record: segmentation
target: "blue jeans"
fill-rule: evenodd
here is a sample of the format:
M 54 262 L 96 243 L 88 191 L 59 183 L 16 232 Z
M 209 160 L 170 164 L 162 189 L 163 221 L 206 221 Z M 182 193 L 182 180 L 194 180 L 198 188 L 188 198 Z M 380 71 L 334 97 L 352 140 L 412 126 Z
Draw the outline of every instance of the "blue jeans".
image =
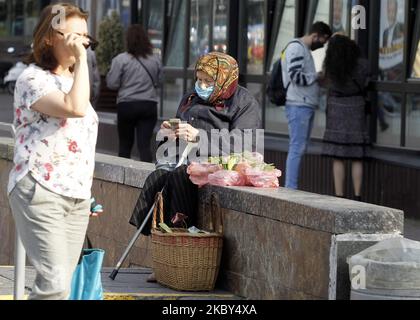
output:
M 289 150 L 286 167 L 286 182 L 285 187 L 291 189 L 297 190 L 298 186 L 300 167 L 302 158 L 306 152 L 312 130 L 315 113 L 315 109 L 307 106 L 294 106 L 286 105 L 286 114 L 288 121 L 289 133 L 290 139 Z

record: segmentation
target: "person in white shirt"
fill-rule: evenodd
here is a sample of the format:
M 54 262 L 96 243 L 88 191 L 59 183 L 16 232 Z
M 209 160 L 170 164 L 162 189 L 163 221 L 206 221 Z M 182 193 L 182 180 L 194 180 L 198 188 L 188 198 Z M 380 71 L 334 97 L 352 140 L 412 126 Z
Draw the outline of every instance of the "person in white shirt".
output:
M 91 44 L 87 32 L 87 24 L 88 14 L 74 5 L 60 4 L 65 11 L 66 23 L 55 25 L 54 5 L 45 8 L 40 17 L 40 21 L 34 31 L 34 39 L 33 52 L 29 58 L 29 66 L 17 81 L 14 100 L 14 124 L 16 131 L 14 165 L 10 173 L 8 189 L 9 200 L 16 227 L 27 253 L 29 259 L 36 270 L 36 277 L 29 299 L 38 300 L 63 300 L 69 298 L 72 275 L 78 262 L 87 230 L 90 213 L 91 190 L 93 178 L 98 127 L 98 118 L 89 101 L 90 97 L 89 77 L 86 48 Z

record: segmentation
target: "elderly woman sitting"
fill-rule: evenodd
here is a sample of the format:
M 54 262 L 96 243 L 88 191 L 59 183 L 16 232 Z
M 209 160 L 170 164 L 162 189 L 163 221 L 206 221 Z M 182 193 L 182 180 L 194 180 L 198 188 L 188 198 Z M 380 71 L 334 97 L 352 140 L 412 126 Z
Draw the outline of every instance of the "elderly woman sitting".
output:
M 230 144 L 231 137 L 244 138 L 245 133 L 252 132 L 255 138 L 256 129 L 261 129 L 260 107 L 255 98 L 244 88 L 238 85 L 239 68 L 235 59 L 223 53 L 214 52 L 201 57 L 196 66 L 196 78 L 195 89 L 184 97 L 181 102 L 176 117 L 181 120 L 180 124 L 174 129 L 169 121 L 162 124 L 160 135 L 171 131 L 173 136 L 168 138 L 175 140 L 180 147 L 188 142 L 197 142 L 199 138 L 205 140 L 200 133 L 205 132 L 209 141 L 212 130 L 224 130 L 229 134 L 221 137 L 221 143 Z M 165 219 L 171 227 L 171 221 L 176 213 L 182 213 L 188 217 L 187 221 L 188 225 L 194 225 L 198 199 L 197 186 L 191 183 L 186 172 L 187 161 L 182 167 L 175 168 L 179 158 L 179 154 L 171 161 L 163 161 L 158 157 L 157 170 L 149 176 L 136 204 L 130 223 L 139 229 L 153 203 L 156 195 L 166 186 L 163 195 L 164 201 Z M 221 155 L 226 154 L 226 149 L 221 149 L 219 140 L 216 145 L 212 145 L 212 155 Z M 150 235 L 151 220 L 141 232 L 145 235 Z M 206 156 L 206 150 L 199 148 L 201 157 Z M 227 153 L 234 151 L 230 149 Z M 254 143 L 252 148 L 256 148 Z

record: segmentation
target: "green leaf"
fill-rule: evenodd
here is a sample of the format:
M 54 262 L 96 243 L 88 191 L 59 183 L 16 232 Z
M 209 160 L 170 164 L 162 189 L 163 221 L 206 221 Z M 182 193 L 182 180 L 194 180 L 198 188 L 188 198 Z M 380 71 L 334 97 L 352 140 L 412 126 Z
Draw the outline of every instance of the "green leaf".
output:
M 173 233 L 173 231 L 164 223 L 159 223 L 159 227 L 161 228 L 164 233 Z
M 234 155 L 232 156 L 231 156 L 228 162 L 227 166 L 227 170 L 233 170 L 236 165 L 240 162 L 240 160 L 239 156 L 235 155 Z
M 265 164 L 264 171 L 274 171 L 276 168 L 274 164 L 267 164 L 266 166 Z

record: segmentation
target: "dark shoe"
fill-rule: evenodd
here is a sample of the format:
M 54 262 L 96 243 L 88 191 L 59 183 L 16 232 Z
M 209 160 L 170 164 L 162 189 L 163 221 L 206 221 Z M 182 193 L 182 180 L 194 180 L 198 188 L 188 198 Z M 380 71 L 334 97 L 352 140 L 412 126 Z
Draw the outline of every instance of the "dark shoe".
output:
M 359 202 L 363 202 L 362 199 L 362 197 L 360 196 L 355 196 L 355 201 Z
M 147 279 L 147 282 L 150 283 L 157 283 L 157 279 L 156 278 L 155 273 L 153 273 L 149 275 Z

